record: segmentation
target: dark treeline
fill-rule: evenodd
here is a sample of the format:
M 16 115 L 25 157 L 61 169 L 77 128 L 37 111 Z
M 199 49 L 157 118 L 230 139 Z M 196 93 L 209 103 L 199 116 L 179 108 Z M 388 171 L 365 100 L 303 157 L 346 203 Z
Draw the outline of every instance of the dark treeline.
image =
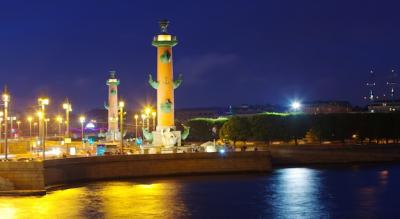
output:
M 228 139 L 234 142 L 251 140 L 269 142 L 273 141 L 293 141 L 297 143 L 298 139 L 311 138 L 316 142 L 329 141 L 340 141 L 345 143 L 345 140 L 352 139 L 362 143 L 380 142 L 387 143 L 391 140 L 397 143 L 400 138 L 400 113 L 359 113 L 325 114 L 311 115 L 303 114 L 276 114 L 268 113 L 249 116 L 234 116 L 227 119 L 197 119 L 191 120 L 187 123 L 191 128 L 190 141 L 205 141 L 213 139 L 212 128 L 217 127 L 220 139 Z

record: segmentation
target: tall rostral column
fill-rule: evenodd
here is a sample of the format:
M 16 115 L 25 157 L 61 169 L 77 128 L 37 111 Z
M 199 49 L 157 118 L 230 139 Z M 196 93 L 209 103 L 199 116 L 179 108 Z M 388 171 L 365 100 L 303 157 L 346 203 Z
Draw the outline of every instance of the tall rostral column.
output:
M 166 20 L 159 21 L 161 32 L 154 37 L 152 43 L 153 46 L 157 47 L 157 81 L 154 81 L 150 74 L 149 82 L 151 86 L 157 90 L 157 126 L 156 131 L 152 133 L 152 137 L 153 145 L 158 146 L 166 146 L 165 138 L 171 139 L 175 138 L 177 144 L 180 145 L 180 131 L 175 131 L 174 110 L 174 91 L 180 84 L 182 82 L 181 77 L 177 80 L 173 81 L 173 56 L 172 49 L 177 43 L 176 37 L 168 33 L 167 29 L 169 22 Z M 165 136 L 169 134 L 169 138 Z
M 118 127 L 118 86 L 120 82 L 116 77 L 115 72 L 116 71 L 110 71 L 110 77 L 107 81 L 108 89 L 108 106 L 105 106 L 108 111 L 108 130 L 106 136 L 106 140 L 109 141 L 116 141 L 120 139 L 120 135 Z

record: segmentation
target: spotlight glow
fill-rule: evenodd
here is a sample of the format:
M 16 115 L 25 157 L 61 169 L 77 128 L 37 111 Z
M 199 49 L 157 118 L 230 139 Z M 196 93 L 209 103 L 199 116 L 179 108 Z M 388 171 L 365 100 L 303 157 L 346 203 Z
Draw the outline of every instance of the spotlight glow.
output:
M 301 108 L 301 103 L 298 101 L 293 101 L 291 105 L 291 107 L 293 110 L 297 110 Z

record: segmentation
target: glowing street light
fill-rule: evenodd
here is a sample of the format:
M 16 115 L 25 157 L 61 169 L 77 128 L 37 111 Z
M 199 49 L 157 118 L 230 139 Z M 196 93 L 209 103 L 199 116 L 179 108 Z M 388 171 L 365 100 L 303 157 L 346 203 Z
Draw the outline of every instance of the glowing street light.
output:
M 62 106 L 65 111 L 65 123 L 66 125 L 65 130 L 66 128 L 65 133 L 65 137 L 69 138 L 69 114 L 72 110 L 72 107 L 71 102 L 70 104 L 68 100 L 62 105 Z
M 302 106 L 300 102 L 298 101 L 293 101 L 291 105 L 291 107 L 294 111 L 298 111 Z
M 150 107 L 146 107 L 145 110 L 145 114 L 148 115 L 150 114 L 151 110 L 151 108 Z
M 4 124 L 5 136 L 5 158 L 7 161 L 8 157 L 8 132 L 7 127 L 8 121 L 7 123 L 8 113 L 8 105 L 10 101 L 10 95 L 8 93 L 6 87 L 2 96 L 2 100 L 4 104 Z
M 136 114 L 134 115 L 135 123 L 135 137 L 137 140 L 138 131 L 137 133 L 138 123 L 138 117 L 140 117 Z

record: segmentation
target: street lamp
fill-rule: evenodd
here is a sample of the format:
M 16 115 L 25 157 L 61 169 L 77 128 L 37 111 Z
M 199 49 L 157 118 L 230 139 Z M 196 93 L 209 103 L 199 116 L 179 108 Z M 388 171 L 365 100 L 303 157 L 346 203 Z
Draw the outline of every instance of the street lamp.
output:
M 149 132 L 150 130 L 150 120 L 149 122 L 150 118 L 151 108 L 150 107 L 146 107 L 145 110 L 145 112 L 147 120 L 147 126 Z
M 45 124 L 45 128 L 44 137 L 45 135 L 44 139 L 48 138 L 47 137 L 48 131 L 48 123 L 50 120 L 51 119 L 47 118 L 45 119 L 44 120 Z
M 15 115 L 14 117 L 9 117 L 10 123 L 10 133 L 13 134 L 13 132 L 15 132 L 13 124 L 15 124 L 12 122 L 16 120 L 16 119 Z M 15 138 L 15 135 L 12 135 L 12 137 Z
M 4 114 L 3 111 L 0 111 L 0 139 L 2 139 L 2 123 Z
M 61 130 L 61 126 L 63 122 L 63 118 L 59 115 L 56 117 L 56 121 L 58 122 L 58 133 L 61 138 L 62 133 Z
M 39 125 L 39 132 L 43 133 L 42 134 L 42 139 L 41 144 L 42 142 L 43 156 L 43 160 L 45 160 L 45 126 L 47 126 L 46 122 L 45 111 L 45 106 L 49 105 L 49 99 L 47 98 L 38 98 L 38 104 L 41 108 L 41 116 L 39 116 L 40 120 Z
M 20 127 L 21 121 L 18 120 L 17 123 L 17 128 L 19 131 Z
M 5 138 L 5 158 L 7 161 L 8 157 L 8 132 L 7 127 L 8 109 L 8 105 L 10 101 L 10 96 L 5 88 L 3 95 L 2 96 L 2 100 L 4 104 L 4 122 Z
M 137 140 L 138 131 L 137 133 L 138 123 L 138 117 L 140 117 L 136 114 L 134 115 L 135 123 L 135 137 Z
M 141 115 L 142 121 L 142 128 L 145 128 L 145 123 L 146 115 L 144 114 Z
M 82 141 L 82 145 L 84 142 L 84 129 L 85 117 L 84 116 L 80 116 L 79 119 L 80 124 L 81 122 L 81 131 Z
M 154 111 L 152 112 L 153 126 L 153 130 L 157 130 L 156 129 L 155 125 L 156 127 L 155 123 L 156 124 L 155 120 L 156 116 L 156 112 Z
M 291 107 L 294 111 L 298 111 L 302 106 L 300 102 L 298 101 L 293 101 L 291 105 Z
M 65 137 L 68 138 L 69 136 L 69 114 L 72 110 L 72 106 L 68 101 L 68 100 L 64 103 L 63 104 L 63 108 L 65 111 L 66 116 L 65 114 L 66 121 L 65 119 L 66 126 L 65 129 L 66 129 L 65 132 Z
M 30 116 L 28 116 L 27 119 L 29 123 L 29 136 L 32 137 L 32 122 L 33 118 Z
M 123 118 L 125 103 L 122 101 L 120 101 L 118 107 L 119 105 L 120 113 L 120 130 L 121 150 L 122 155 L 123 153 L 123 131 L 124 133 L 123 126 Z
M 40 145 L 44 145 L 42 143 L 43 140 L 42 135 L 42 128 L 43 124 L 42 123 L 43 119 L 43 115 L 42 111 L 39 111 L 36 113 L 38 118 L 38 123 L 37 123 L 39 128 L 38 129 L 38 134 Z M 39 152 L 37 148 L 38 157 L 39 156 Z M 34 126 L 36 124 L 35 122 Z
M 33 133 L 36 134 L 37 134 L 36 128 L 38 124 L 39 123 L 35 122 L 33 124 Z

